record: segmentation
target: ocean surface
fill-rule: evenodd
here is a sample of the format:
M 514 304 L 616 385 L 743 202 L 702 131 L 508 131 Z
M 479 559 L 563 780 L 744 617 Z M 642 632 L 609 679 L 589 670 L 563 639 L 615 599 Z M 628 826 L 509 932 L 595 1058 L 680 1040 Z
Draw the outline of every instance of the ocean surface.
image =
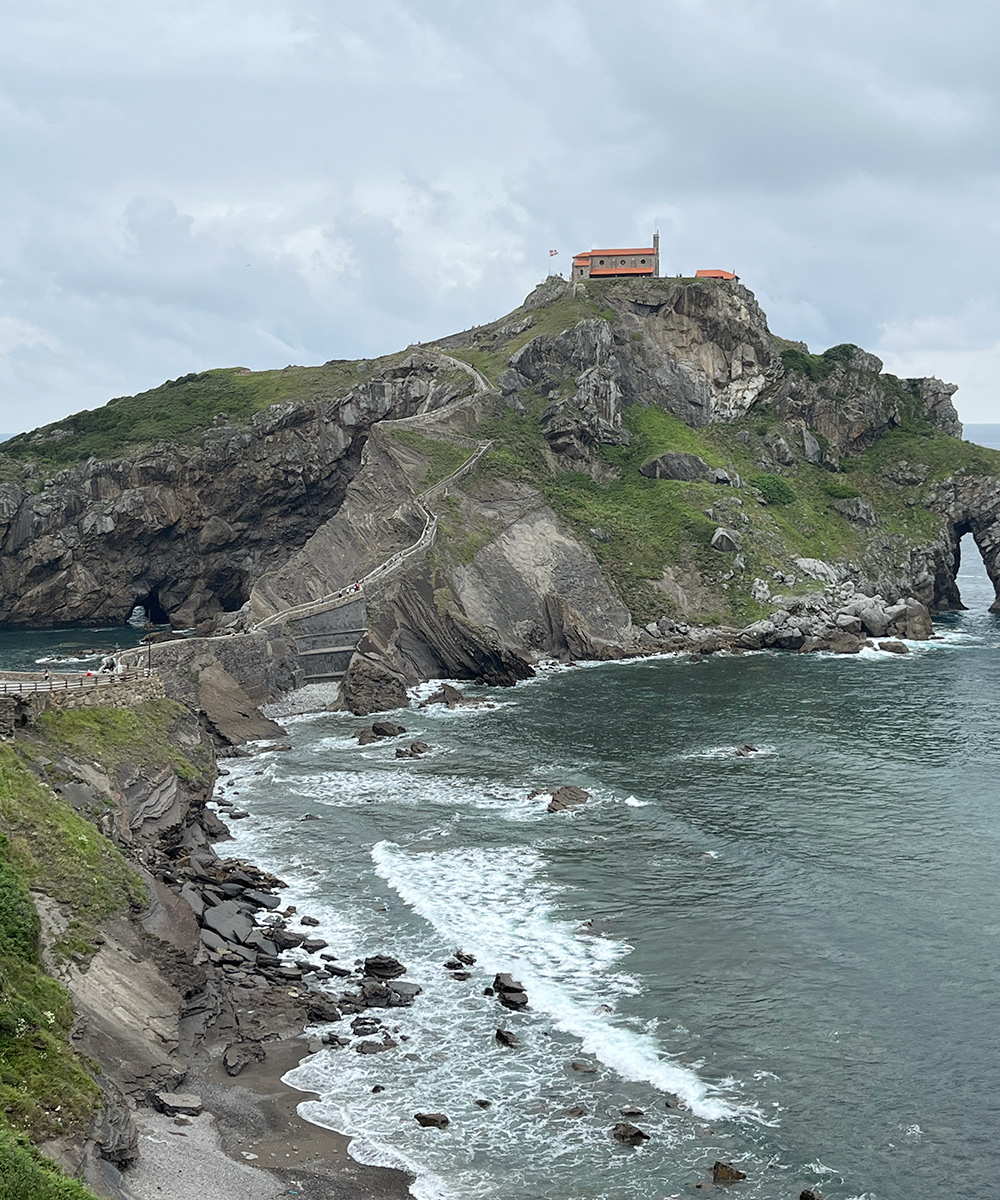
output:
M 996 1191 L 996 1140 L 1000 1119 L 1000 627 L 987 610 L 992 592 L 970 540 L 959 586 L 970 610 L 938 619 L 939 641 L 913 645 L 911 655 L 670 658 L 547 671 L 515 689 L 464 689 L 490 703 L 475 709 L 414 708 L 398 715 L 408 733 L 397 741 L 360 747 L 351 734 L 367 722 L 335 713 L 288 717 L 290 749 L 229 762 L 220 786 L 251 812 L 219 850 L 252 858 L 289 881 L 287 900 L 322 921 L 318 931 L 349 966 L 361 954 L 393 952 L 425 990 L 412 1008 L 382 1012 L 399 1047 L 373 1057 L 331 1048 L 304 1062 L 289 1080 L 307 1092 L 302 1115 L 353 1135 L 356 1157 L 414 1169 L 417 1196 L 462 1200 L 655 1200 L 692 1196 L 717 1159 L 734 1163 L 749 1175 L 738 1194 L 758 1200 L 793 1200 L 808 1186 L 832 1200 L 982 1200 Z M 591 789 L 595 802 L 571 814 L 550 815 L 530 791 L 565 783 Z M 525 1014 L 508 1013 L 482 991 L 498 970 L 522 980 L 532 1003 Z M 627 1106 L 650 1139 L 640 1150 L 616 1145 L 609 1133 Z M 471 979 L 458 981 L 442 965 L 457 947 L 477 956 Z M 393 751 L 417 737 L 433 746 L 425 758 L 396 760 Z M 452 1122 L 446 1131 L 418 1127 L 416 1111 L 444 1111 Z M 499 1026 L 519 1035 L 518 1050 L 496 1046 Z M 732 750 L 746 740 L 761 752 L 737 759 Z

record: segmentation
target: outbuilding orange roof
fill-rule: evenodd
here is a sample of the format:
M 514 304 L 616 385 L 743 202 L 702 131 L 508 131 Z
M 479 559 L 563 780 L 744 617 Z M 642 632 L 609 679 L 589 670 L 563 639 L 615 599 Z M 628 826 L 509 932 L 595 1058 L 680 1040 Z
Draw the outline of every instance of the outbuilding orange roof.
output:
M 729 280 L 736 280 L 737 276 L 734 273 L 718 269 L 712 269 L 708 270 L 696 270 L 696 278 L 713 278 Z

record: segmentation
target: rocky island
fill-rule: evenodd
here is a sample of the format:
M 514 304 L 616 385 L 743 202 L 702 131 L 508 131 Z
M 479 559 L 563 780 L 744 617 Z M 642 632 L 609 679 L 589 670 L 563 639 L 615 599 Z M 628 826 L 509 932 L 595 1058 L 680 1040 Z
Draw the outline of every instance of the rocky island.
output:
M 231 367 L 191 375 L 9 440 L 0 453 L 0 621 L 11 627 L 124 622 L 137 606 L 177 635 L 157 634 L 146 688 L 88 708 L 6 698 L 0 785 L 0 1160 L 25 1197 L 135 1196 L 136 1106 L 164 1139 L 179 1139 L 209 1097 L 228 1148 L 279 1136 L 245 1112 L 278 1107 L 276 1078 L 307 1049 L 297 1036 L 310 1025 L 366 1054 L 395 1044 L 387 1012 L 413 1004 L 421 989 L 386 947 L 359 947 L 356 964 L 326 959 L 307 918 L 281 901 L 281 880 L 213 848 L 228 832 L 206 802 L 219 791 L 220 759 L 283 733 L 259 708 L 311 681 L 338 685 L 337 705 L 360 716 L 405 707 L 414 683 L 455 678 L 506 686 L 529 677 L 538 662 L 762 650 L 906 653 L 906 641 L 931 636 L 930 614 L 958 606 L 959 539 L 972 532 L 995 588 L 1000 588 L 1000 454 L 963 441 L 947 383 L 885 375 L 876 357 L 847 344 L 818 355 L 772 334 L 750 291 L 731 279 L 549 279 L 504 319 L 380 359 L 258 373 Z M 327 1140 L 310 1148 L 354 1195 L 406 1195 L 404 1175 L 361 1168 Z M 237 1151 L 231 1195 L 254 1195 L 258 1150 Z M 498 974 L 493 985 L 507 1009 L 517 989 Z M 83 1180 L 90 1192 L 49 1172 L 48 1159 Z

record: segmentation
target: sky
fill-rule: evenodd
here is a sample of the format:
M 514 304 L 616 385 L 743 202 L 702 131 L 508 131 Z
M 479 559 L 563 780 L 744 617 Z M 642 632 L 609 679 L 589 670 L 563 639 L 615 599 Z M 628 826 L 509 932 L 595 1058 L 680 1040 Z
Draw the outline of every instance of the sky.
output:
M 0 431 L 7 435 L 213 365 L 267 368 L 377 355 L 493 319 L 514 308 L 552 266 L 568 274 L 572 254 L 595 245 L 645 244 L 657 225 L 665 275 L 716 266 L 735 270 L 761 301 L 774 331 L 819 350 L 846 340 L 876 352 L 897 375 L 933 374 L 961 385 L 955 401 L 966 421 L 1000 421 L 1000 70 L 1000 11 L 983 0 L 570 0 L 158 0 L 154 6 L 134 0 L 6 0 L 0 11 Z

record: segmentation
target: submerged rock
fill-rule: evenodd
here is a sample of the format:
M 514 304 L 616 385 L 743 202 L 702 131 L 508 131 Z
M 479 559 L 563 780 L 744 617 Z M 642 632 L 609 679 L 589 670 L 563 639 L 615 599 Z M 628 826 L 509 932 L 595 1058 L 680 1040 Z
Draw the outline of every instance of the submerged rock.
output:
M 414 1114 L 414 1118 L 421 1127 L 430 1128 L 445 1129 L 450 1123 L 449 1117 L 442 1113 L 423 1113 L 419 1112 Z
M 619 1122 L 612 1128 L 612 1137 L 621 1144 L 634 1147 L 641 1145 L 651 1138 L 648 1134 L 629 1122 Z
M 712 1182 L 717 1185 L 738 1182 L 746 1179 L 747 1175 L 730 1164 L 717 1161 L 713 1164 L 712 1171 Z

